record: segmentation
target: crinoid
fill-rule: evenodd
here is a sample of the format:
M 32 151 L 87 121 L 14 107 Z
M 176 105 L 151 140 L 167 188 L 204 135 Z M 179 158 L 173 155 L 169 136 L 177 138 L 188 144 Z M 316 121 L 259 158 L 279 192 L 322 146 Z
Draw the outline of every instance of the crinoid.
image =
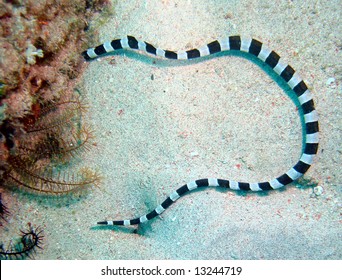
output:
M 81 127 L 81 120 L 85 107 L 79 98 L 72 97 L 70 99 L 54 101 L 36 102 L 32 109 L 32 113 L 19 120 L 17 126 L 13 125 L 14 122 L 5 122 L 0 129 L 5 138 L 5 146 L 8 150 L 6 157 L 6 163 L 2 166 L 3 184 L 13 186 L 21 186 L 40 193 L 57 194 L 66 193 L 76 189 L 97 184 L 99 177 L 96 173 L 86 168 L 76 173 L 71 173 L 65 170 L 70 164 L 73 158 L 89 148 L 92 133 L 88 127 Z
M 6 249 L 4 248 L 4 244 L 0 244 L 0 259 L 19 259 L 32 258 L 35 253 L 37 248 L 42 249 L 43 238 L 44 238 L 43 234 L 43 230 L 38 227 L 34 228 L 29 222 L 27 230 L 20 230 L 20 240 L 15 244 L 10 243 Z

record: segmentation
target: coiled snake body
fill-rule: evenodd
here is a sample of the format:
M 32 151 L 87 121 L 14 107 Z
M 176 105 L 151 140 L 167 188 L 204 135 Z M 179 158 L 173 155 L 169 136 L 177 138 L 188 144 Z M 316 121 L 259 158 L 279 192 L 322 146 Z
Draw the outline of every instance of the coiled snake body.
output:
M 277 53 L 271 50 L 257 40 L 249 38 L 246 39 L 239 36 L 231 36 L 227 38 L 217 40 L 199 48 L 186 51 L 173 51 L 157 48 L 147 42 L 139 41 L 131 35 L 121 39 L 116 39 L 110 42 L 106 42 L 94 48 L 90 48 L 82 53 L 83 57 L 88 61 L 96 58 L 104 54 L 113 52 L 120 49 L 128 49 L 139 50 L 150 54 L 169 59 L 174 59 L 187 60 L 206 56 L 223 51 L 234 50 L 248 53 L 255 56 L 274 70 L 288 85 L 294 92 L 298 98 L 299 106 L 304 116 L 305 127 L 304 130 L 304 138 L 305 144 L 299 161 L 290 169 L 278 177 L 265 182 L 249 183 L 223 179 L 211 178 L 200 179 L 187 183 L 176 190 L 152 211 L 147 214 L 137 218 L 132 219 L 108 221 L 102 221 L 97 223 L 103 225 L 121 225 L 125 226 L 143 223 L 152 219 L 164 212 L 167 208 L 183 195 L 192 190 L 202 187 L 208 186 L 229 188 L 234 190 L 253 191 L 266 191 L 280 188 L 300 178 L 309 168 L 313 162 L 313 158 L 317 152 L 319 139 L 318 117 L 311 94 L 308 89 L 305 83 L 299 76 L 292 67 L 283 61 Z

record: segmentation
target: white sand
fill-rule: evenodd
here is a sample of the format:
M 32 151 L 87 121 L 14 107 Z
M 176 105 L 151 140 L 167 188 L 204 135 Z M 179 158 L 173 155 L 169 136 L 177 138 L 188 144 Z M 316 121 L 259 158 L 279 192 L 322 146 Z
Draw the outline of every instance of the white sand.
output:
M 159 217 L 141 226 L 136 234 L 132 234 L 133 228 L 94 227 L 97 221 L 108 219 L 136 218 L 151 210 L 164 200 L 172 191 L 189 181 L 210 176 L 243 181 L 264 181 L 280 175 L 298 161 L 301 148 L 301 125 L 295 106 L 287 95 L 259 66 L 241 57 L 228 55 L 193 63 L 166 62 L 154 58 L 129 54 L 102 58 L 90 63 L 84 75 L 84 92 L 90 104 L 88 121 L 94 126 L 97 147 L 85 155 L 84 164 L 98 167 L 104 177 L 102 186 L 77 202 L 61 201 L 41 203 L 35 199 L 19 195 L 20 199 L 35 211 L 25 213 L 20 220 L 28 219 L 45 227 L 46 242 L 43 252 L 36 256 L 40 259 L 342 259 L 341 212 L 341 68 L 340 1 L 277 1 L 273 4 L 268 1 L 251 0 L 247 1 L 139 1 L 119 1 L 114 7 L 114 15 L 99 31 L 100 43 L 129 34 L 163 48 L 174 50 L 198 47 L 220 37 L 238 34 L 256 38 L 270 46 L 295 68 L 311 88 L 320 118 L 321 142 L 319 156 L 304 178 L 317 180 L 324 190 L 323 194 L 315 196 L 311 187 L 299 188 L 294 183 L 281 191 L 244 195 L 235 192 L 210 188 L 192 193 L 180 199 Z M 328 84 L 329 78 L 336 79 Z

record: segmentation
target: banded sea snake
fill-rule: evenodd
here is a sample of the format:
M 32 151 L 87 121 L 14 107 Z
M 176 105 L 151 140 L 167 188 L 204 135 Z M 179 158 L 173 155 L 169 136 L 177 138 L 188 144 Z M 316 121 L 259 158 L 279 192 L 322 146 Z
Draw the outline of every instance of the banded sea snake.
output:
M 301 177 L 309 168 L 318 149 L 319 136 L 318 117 L 311 94 L 308 89 L 305 83 L 299 76 L 292 67 L 283 61 L 277 53 L 271 50 L 257 40 L 250 38 L 246 39 L 239 36 L 232 36 L 214 41 L 197 49 L 193 49 L 185 51 L 173 51 L 157 48 L 147 42 L 139 41 L 134 37 L 128 36 L 121 39 L 116 39 L 110 42 L 106 42 L 94 48 L 90 48 L 82 53 L 83 57 L 88 61 L 92 60 L 104 54 L 113 52 L 120 49 L 128 49 L 139 50 L 150 54 L 169 59 L 187 60 L 206 56 L 224 51 L 233 50 L 249 53 L 253 55 L 273 69 L 288 85 L 297 96 L 304 119 L 305 126 L 304 131 L 304 138 L 305 144 L 299 161 L 290 169 L 280 176 L 269 181 L 254 183 L 238 182 L 230 180 L 211 178 L 199 179 L 186 184 L 176 190 L 163 202 L 152 211 L 147 214 L 140 217 L 128 220 L 101 221 L 96 224 L 103 225 L 119 225 L 124 226 L 140 224 L 150 220 L 161 214 L 180 197 L 190 191 L 199 188 L 208 186 L 229 188 L 234 190 L 253 191 L 263 191 L 277 189 L 286 185 Z

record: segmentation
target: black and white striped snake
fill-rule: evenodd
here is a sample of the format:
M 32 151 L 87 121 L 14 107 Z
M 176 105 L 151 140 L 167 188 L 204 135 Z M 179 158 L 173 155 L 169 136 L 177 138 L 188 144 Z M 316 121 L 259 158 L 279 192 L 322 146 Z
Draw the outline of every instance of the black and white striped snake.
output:
M 106 42 L 94 48 L 90 48 L 82 53 L 83 57 L 88 61 L 96 58 L 104 54 L 110 53 L 120 49 L 129 49 L 138 50 L 164 58 L 185 60 L 197 58 L 206 56 L 224 51 L 233 50 L 249 53 L 268 65 L 284 80 L 297 96 L 300 108 L 304 116 L 305 128 L 305 142 L 303 151 L 299 160 L 292 168 L 280 176 L 269 181 L 254 183 L 238 182 L 230 180 L 211 178 L 200 179 L 186 184 L 176 190 L 162 203 L 149 213 L 138 218 L 127 220 L 103 221 L 96 223 L 102 225 L 120 225 L 124 226 L 140 224 L 150 220 L 161 214 L 172 204 L 183 195 L 192 190 L 202 187 L 208 186 L 229 188 L 234 190 L 253 191 L 266 191 L 280 188 L 288 184 L 301 177 L 309 168 L 318 149 L 319 136 L 318 117 L 312 97 L 306 85 L 292 67 L 283 61 L 277 53 L 271 50 L 257 40 L 249 38 L 242 38 L 239 36 L 232 36 L 214 41 L 197 49 L 193 49 L 185 51 L 173 51 L 160 49 L 146 42 L 140 41 L 131 36 L 120 39 L 116 39 L 110 42 Z

